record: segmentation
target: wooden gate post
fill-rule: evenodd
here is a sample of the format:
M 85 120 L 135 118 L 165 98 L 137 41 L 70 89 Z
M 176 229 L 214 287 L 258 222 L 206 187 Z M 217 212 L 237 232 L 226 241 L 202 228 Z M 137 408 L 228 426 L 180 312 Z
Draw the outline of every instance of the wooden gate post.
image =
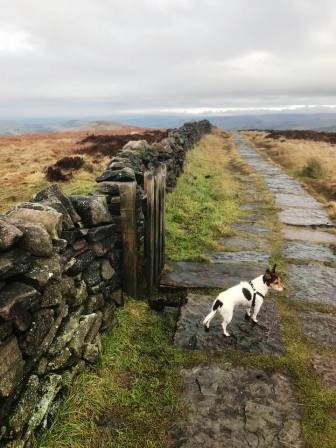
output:
M 137 233 L 136 210 L 136 182 L 126 182 L 119 185 L 120 191 L 120 207 L 121 221 L 122 243 L 122 266 L 123 274 L 122 278 L 123 286 L 123 290 L 132 297 L 137 297 L 137 272 L 138 262 Z
M 146 194 L 147 198 L 147 206 L 145 224 L 145 260 L 146 278 L 148 298 L 151 299 L 153 293 L 154 279 L 154 209 L 154 175 L 150 172 L 145 172 L 144 177 L 144 190 Z

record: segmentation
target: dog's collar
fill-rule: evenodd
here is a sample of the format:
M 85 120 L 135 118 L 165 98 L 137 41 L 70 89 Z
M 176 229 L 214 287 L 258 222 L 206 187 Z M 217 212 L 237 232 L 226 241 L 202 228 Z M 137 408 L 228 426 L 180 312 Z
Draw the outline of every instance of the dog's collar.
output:
M 253 308 L 255 304 L 256 295 L 258 295 L 262 297 L 264 300 L 265 296 L 263 294 L 256 290 L 256 288 L 254 286 L 252 281 L 249 281 L 249 285 L 250 285 L 254 293 L 253 295 L 252 304 Z

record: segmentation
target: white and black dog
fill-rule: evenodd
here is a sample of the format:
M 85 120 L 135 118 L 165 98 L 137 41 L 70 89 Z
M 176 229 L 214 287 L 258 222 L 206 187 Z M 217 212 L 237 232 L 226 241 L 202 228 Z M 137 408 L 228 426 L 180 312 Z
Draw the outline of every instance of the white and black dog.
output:
M 213 304 L 210 312 L 205 318 L 203 322 L 206 331 L 209 331 L 210 322 L 214 317 L 218 310 L 223 318 L 222 327 L 225 336 L 231 336 L 227 331 L 227 326 L 231 321 L 233 316 L 234 308 L 239 305 L 245 307 L 248 318 L 251 318 L 253 322 L 258 323 L 257 316 L 262 305 L 269 288 L 271 288 L 277 291 L 283 291 L 284 287 L 279 277 L 275 271 L 276 269 L 276 264 L 271 271 L 269 268 L 263 274 L 249 282 L 245 281 L 222 292 L 218 295 Z

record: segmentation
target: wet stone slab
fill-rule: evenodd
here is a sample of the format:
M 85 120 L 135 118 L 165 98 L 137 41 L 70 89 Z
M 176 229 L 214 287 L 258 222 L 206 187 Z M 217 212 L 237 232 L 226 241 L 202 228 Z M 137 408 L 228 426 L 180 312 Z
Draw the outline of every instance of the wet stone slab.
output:
M 332 250 L 328 246 L 324 246 L 319 244 L 314 244 L 296 241 L 290 241 L 292 242 L 287 242 L 283 250 L 283 256 L 289 260 L 294 260 L 302 262 L 306 262 L 313 261 L 332 264 L 336 263 L 336 256 Z
M 316 353 L 314 353 L 312 357 L 311 363 L 314 370 L 321 378 L 324 385 L 328 388 L 336 389 L 336 359 L 334 356 Z
M 291 226 L 285 226 L 282 230 L 283 235 L 285 239 L 290 240 L 309 241 L 307 242 L 314 243 L 329 244 L 336 245 L 336 234 L 330 233 L 326 231 L 322 230 L 310 229 L 290 227 Z
M 321 205 L 313 198 L 305 194 L 303 195 L 293 194 L 275 193 L 275 199 L 277 204 L 283 207 L 296 207 L 305 208 L 318 209 L 322 209 Z
M 231 250 L 244 250 L 248 251 L 255 250 L 260 251 L 268 249 L 268 243 L 265 239 L 257 238 L 252 239 L 244 238 L 237 236 L 233 236 L 235 237 L 230 237 L 222 239 L 219 242 L 222 247 L 226 249 L 227 248 Z
M 280 222 L 284 224 L 296 226 L 324 226 L 333 227 L 334 225 L 328 217 L 326 213 L 323 209 L 296 208 L 292 207 L 288 207 L 280 212 L 279 215 Z
M 219 252 L 211 254 L 209 258 L 211 263 L 246 263 L 261 264 L 265 266 L 268 264 L 269 255 L 261 252 L 255 251 L 246 251 L 240 252 Z
M 229 364 L 219 366 L 215 365 L 205 366 L 199 366 L 181 371 L 184 390 L 184 398 L 187 409 L 186 416 L 177 422 L 168 433 L 172 448 L 241 448 L 245 447 L 258 448 L 282 448 L 286 447 L 297 448 L 303 447 L 300 420 L 298 408 L 290 382 L 286 377 L 278 373 L 270 375 L 258 369 L 234 367 Z
M 287 175 L 282 174 L 277 176 L 271 177 L 265 176 L 265 183 L 268 187 L 273 193 L 296 194 L 304 195 L 305 193 L 304 189 L 300 185 L 294 181 Z
M 257 223 L 242 223 L 240 224 L 236 224 L 232 227 L 237 231 L 244 232 L 254 234 L 267 234 L 270 230 L 265 226 L 261 224 Z
M 221 324 L 221 320 L 219 312 L 212 321 L 208 332 L 205 331 L 202 322 L 204 318 L 210 310 L 214 300 L 213 296 L 189 294 L 187 303 L 182 307 L 180 317 L 177 324 L 177 328 L 174 340 L 175 345 L 181 348 L 193 350 L 220 351 L 225 351 L 227 348 L 236 349 L 253 353 L 274 353 L 279 354 L 284 353 L 284 347 L 282 343 L 280 322 L 274 301 L 270 299 L 266 299 L 258 316 L 259 326 L 245 320 L 245 310 L 236 308 L 232 321 L 228 327 L 230 337 L 224 336 Z
M 335 268 L 322 265 L 313 264 L 305 265 L 300 265 L 288 264 L 288 276 L 287 278 L 288 294 L 289 299 L 301 300 L 303 301 L 331 305 L 336 305 L 336 272 Z
M 312 311 L 300 312 L 300 316 L 302 324 L 303 334 L 314 342 L 322 346 L 335 348 L 336 342 L 336 316 L 329 314 Z
M 262 268 L 252 265 L 226 264 L 227 265 L 208 263 L 184 262 L 172 262 L 168 264 L 168 270 L 161 277 L 161 284 L 164 285 L 193 288 L 221 288 L 225 289 L 243 280 L 249 280 L 261 274 L 264 266 Z

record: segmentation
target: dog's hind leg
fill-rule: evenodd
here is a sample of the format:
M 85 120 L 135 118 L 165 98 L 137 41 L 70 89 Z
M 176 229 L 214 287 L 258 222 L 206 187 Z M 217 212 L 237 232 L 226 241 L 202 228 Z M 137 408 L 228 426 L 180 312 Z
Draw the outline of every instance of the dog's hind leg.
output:
M 228 337 L 230 336 L 230 335 L 227 330 L 227 325 L 229 325 L 232 319 L 233 313 L 231 313 L 227 311 L 228 312 L 221 312 L 221 314 L 223 318 L 222 326 L 224 335 Z

